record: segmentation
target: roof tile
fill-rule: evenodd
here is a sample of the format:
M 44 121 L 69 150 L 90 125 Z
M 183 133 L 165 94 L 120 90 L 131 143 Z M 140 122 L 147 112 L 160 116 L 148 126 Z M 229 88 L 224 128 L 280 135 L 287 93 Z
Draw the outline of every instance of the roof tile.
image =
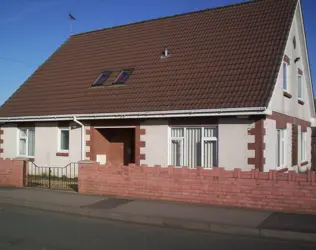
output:
M 179 15 L 80 34 L 70 37 L 5 103 L 0 110 L 0 116 L 18 116 L 99 113 L 108 113 L 150 111 L 249 107 L 266 106 L 272 93 L 276 78 L 277 71 L 283 52 L 297 0 L 263 0 Z M 114 72 L 109 80 L 113 81 L 123 68 L 135 68 L 125 86 L 108 86 L 91 88 L 92 84 L 102 71 L 109 70 Z M 160 59 L 161 52 L 167 46 L 171 56 L 167 59 Z

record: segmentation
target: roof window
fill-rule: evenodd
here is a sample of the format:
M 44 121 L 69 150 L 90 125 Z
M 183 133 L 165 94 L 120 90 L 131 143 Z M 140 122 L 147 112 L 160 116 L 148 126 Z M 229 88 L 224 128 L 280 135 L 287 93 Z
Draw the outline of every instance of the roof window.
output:
M 113 84 L 125 84 L 127 80 L 128 80 L 131 75 L 133 71 L 133 69 L 125 69 L 121 71 L 119 75 L 116 79 Z
M 93 87 L 98 86 L 102 86 L 107 79 L 108 79 L 112 72 L 110 71 L 105 71 L 100 74 L 100 75 L 92 85 Z

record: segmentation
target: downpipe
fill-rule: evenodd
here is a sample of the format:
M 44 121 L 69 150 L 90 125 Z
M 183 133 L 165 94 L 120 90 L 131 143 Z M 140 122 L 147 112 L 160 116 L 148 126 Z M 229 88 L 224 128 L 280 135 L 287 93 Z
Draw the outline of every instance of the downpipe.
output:
M 77 120 L 77 119 L 74 115 L 73 120 L 74 122 L 81 126 L 81 160 L 85 160 L 85 128 L 84 124 Z

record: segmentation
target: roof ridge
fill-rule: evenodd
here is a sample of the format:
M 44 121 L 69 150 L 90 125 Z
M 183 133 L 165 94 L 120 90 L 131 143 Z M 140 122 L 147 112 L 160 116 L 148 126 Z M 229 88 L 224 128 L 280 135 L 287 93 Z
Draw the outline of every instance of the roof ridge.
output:
M 102 28 L 94 30 L 83 32 L 71 35 L 71 37 L 73 37 L 88 34 L 88 33 L 99 32 L 106 30 L 114 29 L 123 27 L 128 26 L 140 24 L 150 22 L 155 21 L 172 18 L 180 16 L 183 16 L 198 13 L 206 12 L 211 10 L 215 10 L 240 6 L 243 5 L 254 4 L 252 3 L 260 2 L 257 0 L 248 0 L 250 1 L 236 3 L 232 4 L 219 6 L 211 8 L 204 9 L 200 10 L 176 14 L 170 16 L 166 16 L 150 19 L 134 22 L 120 25 L 108 27 L 106 28 Z

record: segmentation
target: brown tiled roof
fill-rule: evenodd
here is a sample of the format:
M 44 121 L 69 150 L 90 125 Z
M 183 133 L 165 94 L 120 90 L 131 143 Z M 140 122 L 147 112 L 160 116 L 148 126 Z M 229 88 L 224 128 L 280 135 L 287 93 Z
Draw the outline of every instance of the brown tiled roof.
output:
M 105 113 L 180 110 L 251 107 L 265 107 L 271 96 L 287 39 L 297 0 L 265 0 L 244 3 L 126 25 L 75 35 L 71 37 L 14 93 L 0 109 L 0 116 L 18 116 Z M 126 68 L 134 68 L 133 73 L 125 86 L 90 87 L 100 73 L 106 70 L 113 71 L 112 80 L 119 74 L 120 70 Z M 159 59 L 165 45 L 169 48 L 170 55 L 169 59 Z

